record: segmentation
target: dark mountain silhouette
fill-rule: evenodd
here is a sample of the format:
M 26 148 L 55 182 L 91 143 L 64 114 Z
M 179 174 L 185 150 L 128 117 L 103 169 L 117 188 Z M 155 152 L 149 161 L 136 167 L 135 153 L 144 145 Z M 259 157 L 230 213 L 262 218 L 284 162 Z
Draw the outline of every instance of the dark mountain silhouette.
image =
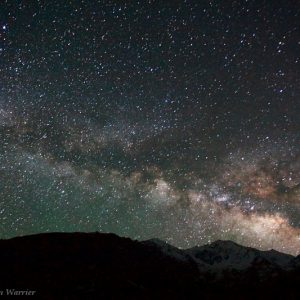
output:
M 46 299 L 192 299 L 227 299 L 298 299 L 300 295 L 299 287 L 300 281 L 300 257 L 295 257 L 275 251 L 261 251 L 239 245 L 229 241 L 217 241 L 209 245 L 182 250 L 156 239 L 140 242 L 112 234 L 90 233 L 49 233 L 21 237 L 5 240 L 0 240 L 0 288 L 5 296 L 6 289 L 14 289 L 18 291 L 34 290 L 36 297 Z

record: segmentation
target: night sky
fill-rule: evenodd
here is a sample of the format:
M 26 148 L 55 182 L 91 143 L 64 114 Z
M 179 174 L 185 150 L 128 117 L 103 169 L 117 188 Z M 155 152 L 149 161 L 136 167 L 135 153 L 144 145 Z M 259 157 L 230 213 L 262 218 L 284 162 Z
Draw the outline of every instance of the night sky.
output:
M 118 1 L 2 0 L 0 6 L 0 238 L 50 231 L 92 231 L 111 232 L 136 239 L 160 238 L 176 246 L 185 248 L 208 243 L 218 239 L 227 239 L 261 249 L 273 249 L 294 254 L 300 253 L 300 5 L 298 1 L 127 1 Z

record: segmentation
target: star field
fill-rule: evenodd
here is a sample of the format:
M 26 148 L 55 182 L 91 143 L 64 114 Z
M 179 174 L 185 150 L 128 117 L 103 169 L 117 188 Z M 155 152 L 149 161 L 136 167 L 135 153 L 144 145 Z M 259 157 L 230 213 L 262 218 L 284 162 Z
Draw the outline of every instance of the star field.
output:
M 0 3 L 0 238 L 50 231 L 96 231 L 111 232 L 137 239 L 160 238 L 180 247 L 191 247 L 224 238 L 262 249 L 273 249 L 299 255 L 300 243 L 300 88 L 300 34 L 299 30 L 300 6 L 296 1 L 153 1 L 132 1 L 126 4 L 115 1 L 45 1 L 23 1 L 5 0 Z

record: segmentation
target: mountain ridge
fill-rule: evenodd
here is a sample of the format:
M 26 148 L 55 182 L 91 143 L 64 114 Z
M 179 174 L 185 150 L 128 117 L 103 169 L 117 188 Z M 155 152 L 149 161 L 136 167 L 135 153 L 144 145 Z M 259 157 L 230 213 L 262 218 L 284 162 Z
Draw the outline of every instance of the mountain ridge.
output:
M 216 241 L 210 244 L 186 249 L 179 249 L 159 239 L 152 239 L 144 241 L 138 241 L 108 233 L 85 233 L 81 232 L 71 233 L 45 233 L 0 240 L 0 290 L 13 286 L 17 288 L 34 289 L 41 298 L 57 298 L 74 299 L 106 297 L 112 299 L 125 298 L 138 299 L 142 297 L 146 299 L 160 298 L 185 299 L 196 296 L 200 296 L 205 299 L 217 299 L 223 294 L 232 298 L 247 299 L 249 295 L 256 297 L 261 293 L 264 297 L 291 294 L 298 297 L 299 293 L 297 288 L 300 282 L 300 258 L 270 250 L 264 251 L 242 246 L 230 241 Z M 270 295 L 266 293 L 265 287 L 269 287 Z

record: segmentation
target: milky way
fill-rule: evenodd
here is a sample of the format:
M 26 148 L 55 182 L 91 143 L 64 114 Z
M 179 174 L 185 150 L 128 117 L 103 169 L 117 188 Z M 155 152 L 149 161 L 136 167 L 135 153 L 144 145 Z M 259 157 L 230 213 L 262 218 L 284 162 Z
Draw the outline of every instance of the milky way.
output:
M 204 244 L 219 239 L 227 239 L 262 249 L 274 249 L 293 254 L 300 254 L 300 114 L 299 87 L 300 39 L 299 28 L 300 6 L 294 1 L 275 2 L 253 1 L 203 1 L 161 2 L 153 1 L 122 3 L 115 1 L 6 1 L 0 4 L 0 235 L 4 238 L 40 232 L 59 231 L 94 231 L 111 232 L 137 239 L 160 238 L 182 248 Z

